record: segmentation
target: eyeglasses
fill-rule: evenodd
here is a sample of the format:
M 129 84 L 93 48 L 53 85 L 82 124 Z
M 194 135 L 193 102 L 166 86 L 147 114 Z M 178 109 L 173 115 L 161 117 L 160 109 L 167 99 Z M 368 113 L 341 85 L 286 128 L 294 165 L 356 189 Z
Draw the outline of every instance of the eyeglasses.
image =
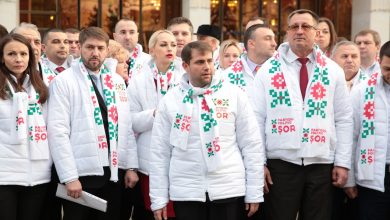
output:
M 295 25 L 288 26 L 288 29 L 295 32 L 296 31 L 298 31 L 300 27 L 303 31 L 308 31 L 312 29 L 316 30 L 317 29 L 313 26 L 306 24 L 298 25 L 300 24 L 293 24 Z

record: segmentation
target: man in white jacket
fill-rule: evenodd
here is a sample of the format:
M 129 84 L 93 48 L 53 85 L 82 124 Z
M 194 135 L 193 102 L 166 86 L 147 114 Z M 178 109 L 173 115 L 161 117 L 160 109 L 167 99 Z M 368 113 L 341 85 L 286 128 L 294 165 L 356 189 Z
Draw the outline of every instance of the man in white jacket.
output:
M 139 35 L 138 28 L 135 22 L 129 19 L 124 18 L 118 21 L 115 26 L 115 31 L 113 35 L 114 40 L 121 44 L 124 48 L 128 50 L 130 54 L 130 58 L 128 61 L 128 65 L 129 81 L 133 75 L 140 73 L 141 68 L 142 68 L 144 63 L 150 59 L 150 56 L 143 51 L 142 46 L 138 43 L 138 39 Z
M 136 145 L 132 129 L 130 108 L 125 85 L 123 80 L 118 74 L 112 73 L 104 63 L 107 53 L 109 37 L 101 28 L 90 27 L 83 30 L 80 34 L 81 56 L 80 62 L 74 62 L 71 67 L 55 78 L 50 85 L 50 98 L 48 106 L 48 133 L 51 152 L 59 178 L 60 182 L 65 184 L 69 197 L 80 198 L 82 190 L 89 192 L 108 201 L 107 213 L 103 213 L 68 201 L 63 201 L 64 219 L 88 219 L 92 216 L 98 215 L 98 219 L 119 219 L 120 195 L 120 182 L 125 181 L 127 187 L 133 187 L 138 180 L 137 174 L 133 169 L 138 168 Z M 125 170 L 125 174 L 118 172 L 118 168 Z
M 354 115 L 354 132 L 353 136 L 354 140 L 353 165 L 349 175 L 345 191 L 350 198 L 357 197 L 359 208 L 359 219 L 366 219 L 385 220 L 390 218 L 390 137 L 390 72 L 390 40 L 382 46 L 380 53 L 380 64 L 381 72 L 376 72 L 372 73 L 368 80 L 362 82 L 356 88 L 352 90 L 352 96 Z
M 278 51 L 268 60 L 263 65 L 255 78 L 254 87 L 254 108 L 266 146 L 267 166 L 265 170 L 266 178 L 266 187 L 269 192 L 265 195 L 266 213 L 267 219 L 275 220 L 295 219 L 299 209 L 299 214 L 303 220 L 313 219 L 320 220 L 331 219 L 332 197 L 332 184 L 337 187 L 344 186 L 350 166 L 352 143 L 352 111 L 343 71 L 336 63 L 326 57 L 314 43 L 317 32 L 318 16 L 310 10 L 302 9 L 291 13 L 288 18 L 287 42 L 279 46 Z
M 263 199 L 263 146 L 251 106 L 244 92 L 238 88 L 213 76 L 214 70 L 212 51 L 211 47 L 205 43 L 197 41 L 186 45 L 182 52 L 183 66 L 187 73 L 183 77 L 181 83 L 167 94 L 160 103 L 153 126 L 150 161 L 150 195 L 155 219 L 166 219 L 166 206 L 169 200 L 173 201 L 176 219 L 232 220 L 245 218 L 245 208 L 248 216 L 254 215 Z

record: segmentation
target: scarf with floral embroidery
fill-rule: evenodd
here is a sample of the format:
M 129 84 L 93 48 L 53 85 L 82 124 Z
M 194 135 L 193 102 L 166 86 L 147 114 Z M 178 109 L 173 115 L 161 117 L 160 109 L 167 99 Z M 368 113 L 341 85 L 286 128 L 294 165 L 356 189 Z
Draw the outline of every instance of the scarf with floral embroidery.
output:
M 48 58 L 46 56 L 42 56 L 40 60 L 41 60 L 40 64 L 41 64 L 43 80 L 46 85 L 48 86 L 52 80 L 56 77 L 57 74 L 51 70 L 48 66 L 49 66 L 48 62 L 49 62 Z
M 269 137 L 267 140 L 273 147 L 284 143 L 283 149 L 291 150 L 292 149 L 300 150 L 300 157 L 324 157 L 328 156 L 329 152 L 331 125 L 329 118 L 329 106 L 333 103 L 328 103 L 330 99 L 330 80 L 326 58 L 317 45 L 315 45 L 314 50 L 315 59 L 313 75 L 308 83 L 308 91 L 304 102 L 304 106 L 300 106 L 293 108 L 292 100 L 290 95 L 292 90 L 290 78 L 285 76 L 279 53 L 286 53 L 289 48 L 288 43 L 280 45 L 279 51 L 274 54 L 263 68 L 267 70 L 265 86 L 268 90 L 267 94 L 267 104 L 270 109 L 267 116 L 267 134 Z
M 128 70 L 129 74 L 129 78 L 130 80 L 132 76 L 133 76 L 135 64 L 136 60 L 139 58 L 140 52 L 138 47 L 136 46 L 133 51 L 133 52 L 130 57 L 129 60 L 129 68 L 128 66 L 129 72 Z
M 107 140 L 105 131 L 100 107 L 98 103 L 96 92 L 93 86 L 91 77 L 88 72 L 86 68 L 82 62 L 80 62 L 79 65 L 81 73 L 84 75 L 86 81 L 89 88 L 90 93 L 91 101 L 93 105 L 94 112 L 93 112 L 96 131 L 97 131 L 97 138 L 98 142 L 99 152 L 100 161 L 107 161 L 107 158 L 109 158 L 109 164 L 111 172 L 111 176 L 110 180 L 115 182 L 118 181 L 118 157 L 117 153 L 118 135 L 118 113 L 117 109 L 116 100 L 115 86 L 112 79 L 112 74 L 104 63 L 100 70 L 101 78 L 103 82 L 103 94 L 101 94 L 105 99 L 105 103 L 107 108 L 108 118 L 108 125 L 109 139 Z M 108 142 L 109 140 L 110 146 L 110 154 L 108 154 Z
M 214 79 L 208 89 L 193 87 L 188 83 L 188 75 L 184 75 L 182 80 L 179 86 L 180 94 L 179 94 L 181 102 L 179 108 L 180 110 L 177 112 L 172 125 L 170 136 L 170 144 L 183 150 L 187 150 L 189 132 L 191 127 L 191 120 L 194 107 L 199 109 L 199 121 L 200 137 L 203 155 L 205 159 L 207 168 L 209 172 L 214 171 L 219 168 L 221 161 L 220 154 L 222 149 L 219 144 L 219 130 L 218 123 L 216 119 L 216 108 L 212 99 L 212 95 L 222 88 L 223 80 Z M 194 100 L 197 100 L 198 105 L 194 106 Z
M 13 87 L 9 81 L 7 81 L 8 88 L 13 100 L 13 104 L 11 112 L 11 133 L 10 138 L 11 144 L 20 144 L 27 143 L 29 148 L 31 160 L 45 160 L 49 159 L 49 150 L 47 137 L 46 124 L 43 116 L 41 103 L 39 101 L 39 95 L 31 84 L 30 86 L 28 94 L 25 92 L 15 92 Z
M 358 179 L 373 180 L 374 178 L 375 147 L 375 104 L 376 86 L 379 73 L 377 72 L 371 75 L 369 79 L 364 82 L 368 84 L 366 85 L 363 100 L 362 119 L 361 123 L 360 142 L 360 146 L 358 168 Z
M 157 86 L 158 96 L 160 100 L 167 92 L 170 87 L 173 86 L 173 82 L 175 67 L 174 62 L 171 62 L 171 63 L 168 69 L 165 73 L 159 71 L 155 63 L 156 62 L 151 62 L 151 66 L 150 67 L 153 73 L 154 79 L 156 79 L 157 83 Z

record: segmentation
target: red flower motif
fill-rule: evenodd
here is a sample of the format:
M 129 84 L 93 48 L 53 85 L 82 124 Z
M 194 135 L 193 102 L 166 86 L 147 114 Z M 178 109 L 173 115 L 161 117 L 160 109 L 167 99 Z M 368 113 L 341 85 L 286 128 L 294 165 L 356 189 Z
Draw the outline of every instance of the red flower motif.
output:
M 167 78 L 168 82 L 170 82 L 172 77 L 172 72 L 168 72 L 170 73 L 167 73 Z
M 324 98 L 326 90 L 320 82 L 318 82 L 313 86 L 311 88 L 311 95 L 317 100 Z
M 370 101 L 366 103 L 364 107 L 364 110 L 363 115 L 368 119 L 373 119 L 374 117 L 374 102 L 372 101 Z
M 277 125 L 276 127 L 276 124 L 273 124 L 272 127 L 274 129 L 276 129 Z
M 203 99 L 201 105 L 202 105 L 202 109 L 208 112 L 210 112 L 209 105 L 208 107 L 207 103 L 205 99 Z
M 276 75 L 272 77 L 272 81 L 271 83 L 275 88 L 280 89 L 285 89 L 286 85 L 286 83 L 284 77 L 282 73 L 276 73 L 278 74 L 274 74 Z
M 181 123 L 180 122 L 180 118 L 177 118 L 176 121 L 177 124 Z
M 220 100 L 217 100 L 217 105 L 222 105 L 222 100 L 218 99 Z
M 320 52 L 318 52 L 316 56 L 316 62 L 322 67 L 323 67 L 327 64 L 326 63 L 325 57 L 322 56 Z
M 372 75 L 368 81 L 368 85 L 371 86 L 376 85 L 377 81 L 377 78 L 378 72 L 377 72 L 373 74 Z
M 204 93 L 204 95 L 208 95 L 212 93 L 212 90 L 206 90 Z
M 53 75 L 51 75 L 47 77 L 49 84 L 55 77 Z
M 111 90 L 113 89 L 113 85 L 111 77 L 111 75 L 107 74 L 104 79 L 105 82 L 104 82 L 107 87 Z
M 232 69 L 235 73 L 243 71 L 242 70 L 242 66 L 243 68 L 242 62 L 243 61 L 239 60 L 233 64 L 232 65 Z
M 308 138 L 308 133 L 304 133 L 304 137 L 307 138 Z
M 108 112 L 109 112 L 108 116 L 112 119 L 113 123 L 115 123 L 116 124 L 118 120 L 118 114 L 116 106 L 111 106 L 111 107 Z

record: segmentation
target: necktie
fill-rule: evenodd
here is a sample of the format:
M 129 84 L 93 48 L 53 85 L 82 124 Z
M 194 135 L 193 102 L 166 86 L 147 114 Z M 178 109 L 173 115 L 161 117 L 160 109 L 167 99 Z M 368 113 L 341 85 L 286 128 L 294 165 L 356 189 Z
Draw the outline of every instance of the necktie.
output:
M 55 70 L 59 73 L 60 73 L 65 70 L 65 68 L 61 66 L 58 66 Z
M 300 71 L 300 87 L 303 101 L 305 99 L 305 95 L 308 82 L 308 72 L 306 64 L 307 63 L 309 59 L 307 58 L 298 58 L 298 60 L 302 65 Z
M 253 75 L 257 75 L 256 74 L 260 68 L 262 66 L 258 65 L 257 65 L 254 70 L 253 73 Z

